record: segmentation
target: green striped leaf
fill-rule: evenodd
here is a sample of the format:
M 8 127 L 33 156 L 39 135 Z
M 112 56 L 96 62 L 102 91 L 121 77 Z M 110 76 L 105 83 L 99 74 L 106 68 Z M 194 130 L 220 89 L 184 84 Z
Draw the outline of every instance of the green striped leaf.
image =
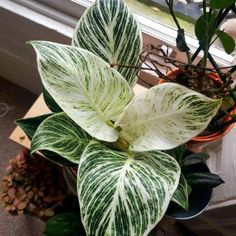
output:
M 188 210 L 189 206 L 188 198 L 190 191 L 190 187 L 189 187 L 185 178 L 183 174 L 181 172 L 180 180 L 178 186 L 171 199 L 171 201 L 173 201 L 179 205 L 186 210 Z
M 206 172 L 193 172 L 191 173 L 185 175 L 185 176 L 188 183 L 190 185 L 193 187 L 204 188 L 209 188 L 207 189 L 213 188 L 219 186 L 219 185 L 224 183 L 224 182 L 220 176 L 218 175 Z
M 49 93 L 66 114 L 88 133 L 95 138 L 109 142 L 113 142 L 117 140 L 118 136 L 118 132 L 114 129 L 112 121 L 115 121 L 131 98 L 133 94 L 129 85 L 120 74 L 100 58 L 91 53 L 86 50 L 64 45 L 49 42 L 37 41 L 31 42 L 37 53 L 38 68 L 44 86 Z
M 107 62 L 114 65 L 137 65 L 139 62 L 139 55 L 142 49 L 142 38 L 140 29 L 138 23 L 131 12 L 122 0 L 97 0 L 93 5 L 88 8 L 86 12 L 81 18 L 76 28 L 72 42 L 73 45 L 84 48 L 94 53 L 105 60 Z M 136 82 L 136 70 L 130 68 L 118 66 L 118 70 L 132 87 Z
M 217 99 L 211 99 L 201 94 L 175 83 L 165 83 L 154 87 L 135 97 L 127 106 L 121 116 L 120 120 L 116 122 L 115 126 L 122 130 L 121 133 L 124 139 L 130 143 L 130 149 L 135 151 L 160 150 L 167 150 L 178 146 L 186 142 L 203 131 L 207 126 L 220 107 L 221 100 Z
M 128 153 L 111 150 L 98 143 L 92 142 L 86 149 L 83 154 L 79 165 L 78 176 L 78 193 L 81 211 L 81 216 L 87 235 L 117 235 L 136 236 L 147 235 L 162 218 L 169 204 L 172 195 L 176 189 L 179 181 L 180 171 L 180 167 L 173 157 L 159 151 L 155 151 L 135 153 Z
M 33 137 L 31 145 L 31 152 L 33 153 L 37 151 L 50 151 L 56 153 L 70 161 L 78 164 L 81 155 L 84 150 L 91 140 L 92 138 L 72 120 L 64 113 L 58 113 L 51 116 L 42 122 L 36 131 Z
M 52 115 L 53 114 L 47 114 L 43 115 L 35 117 L 20 119 L 15 120 L 16 125 L 18 125 L 25 133 L 29 139 L 30 140 L 31 140 L 37 129 L 42 122 L 46 119 Z

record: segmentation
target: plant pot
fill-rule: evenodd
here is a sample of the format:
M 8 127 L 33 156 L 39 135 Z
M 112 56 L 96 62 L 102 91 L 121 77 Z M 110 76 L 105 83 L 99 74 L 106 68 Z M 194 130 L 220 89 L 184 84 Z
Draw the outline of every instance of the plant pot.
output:
M 189 196 L 189 210 L 187 211 L 182 208 L 175 203 L 174 202 L 170 202 L 170 204 L 167 210 L 166 215 L 166 216 L 179 220 L 188 220 L 196 217 L 205 211 L 209 205 L 212 195 L 212 189 L 196 188 L 192 188 L 192 192 Z M 191 170 L 195 172 L 210 172 L 209 169 L 206 164 L 202 163 L 198 164 L 196 164 L 191 166 Z
M 209 143 L 217 141 L 221 139 L 233 128 L 234 124 L 234 123 L 228 125 L 221 130 L 220 131 L 212 132 L 211 134 L 201 135 L 201 134 L 191 139 L 191 140 L 188 144 L 189 147 L 191 147 L 191 149 L 201 147 L 207 146 Z M 220 86 L 222 83 L 219 77 L 216 73 L 213 72 L 209 74 L 209 78 L 214 81 L 216 85 Z M 178 74 L 182 72 L 182 70 L 178 68 L 175 69 L 167 73 L 167 77 L 170 79 L 172 79 Z M 232 119 L 230 116 L 225 116 L 225 119 L 224 119 L 226 122 Z M 236 109 L 235 109 L 229 114 L 233 115 L 236 115 Z M 166 82 L 166 80 L 162 79 L 160 79 L 159 84 Z

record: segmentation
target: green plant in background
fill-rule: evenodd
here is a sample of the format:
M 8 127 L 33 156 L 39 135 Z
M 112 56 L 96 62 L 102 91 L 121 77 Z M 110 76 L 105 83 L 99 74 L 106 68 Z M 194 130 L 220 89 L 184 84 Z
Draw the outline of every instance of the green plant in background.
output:
M 209 50 L 216 40 L 220 41 L 226 53 L 229 54 L 233 53 L 235 49 L 235 40 L 221 28 L 222 23 L 226 20 L 229 13 L 231 12 L 236 14 L 235 0 L 217 1 L 219 0 L 202 0 L 202 15 L 196 20 L 195 27 L 195 35 L 199 43 L 199 47 L 194 51 L 190 53 L 190 48 L 185 39 L 185 33 L 178 20 L 174 11 L 175 2 L 172 0 L 165 0 L 170 13 L 177 27 L 177 32 L 176 45 L 178 50 L 186 54 L 186 59 L 187 63 L 180 63 L 170 59 L 169 61 L 174 67 L 178 67 L 181 71 L 181 76 L 176 76 L 173 81 L 184 85 L 209 97 L 216 98 L 223 98 L 224 101 L 216 117 L 215 116 L 209 127 L 209 131 L 219 131 L 228 125 L 233 123 L 236 121 L 234 116 L 230 114 L 231 118 L 225 122 L 225 116 L 229 116 L 229 113 L 235 109 L 236 99 L 235 93 L 236 89 L 233 84 L 234 80 L 232 75 L 236 70 L 236 64 L 228 67 L 222 67 L 217 64 L 216 60 L 212 55 Z M 218 83 L 214 83 L 209 77 L 213 73 L 219 77 Z M 198 62 L 197 57 L 202 50 L 203 54 L 202 59 Z M 162 78 L 169 80 L 165 75 L 158 71 L 158 75 Z M 168 57 L 164 59 L 168 61 Z
M 181 168 L 175 158 L 162 151 L 174 148 L 187 141 L 204 130 L 221 105 L 221 99 L 212 99 L 178 84 L 167 83 L 156 86 L 135 97 L 132 90 L 137 80 L 137 71 L 132 67 L 121 65 L 139 65 L 139 57 L 142 47 L 141 33 L 137 22 L 122 0 L 98 0 L 89 8 L 80 20 L 75 30 L 71 46 L 42 41 L 35 41 L 31 42 L 37 54 L 38 68 L 45 90 L 45 101 L 54 113 L 44 116 L 22 120 L 18 120 L 17 124 L 23 128 L 28 136 L 32 139 L 31 149 L 32 153 L 39 151 L 49 153 L 48 158 L 55 162 L 66 165 L 78 165 L 77 186 L 81 217 L 87 235 L 147 235 L 163 217 L 171 199 L 177 202 L 188 201 L 175 194 L 180 180 L 185 183 L 184 177 L 180 178 Z M 185 184 L 177 189 L 181 194 L 189 187 Z M 178 204 L 187 206 L 186 202 Z

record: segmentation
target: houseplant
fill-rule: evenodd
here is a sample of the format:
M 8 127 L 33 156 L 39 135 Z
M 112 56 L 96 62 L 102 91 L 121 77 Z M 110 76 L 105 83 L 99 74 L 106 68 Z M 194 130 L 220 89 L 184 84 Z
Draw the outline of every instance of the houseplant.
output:
M 182 52 L 186 54 L 186 63 L 182 63 L 171 58 L 162 50 L 159 48 L 152 46 L 146 49 L 141 57 L 143 62 L 147 61 L 150 63 L 145 63 L 148 67 L 148 69 L 154 70 L 162 79 L 162 81 L 170 81 L 178 83 L 212 98 L 222 98 L 223 102 L 218 113 L 211 122 L 206 131 L 199 136 L 193 138 L 193 142 L 201 142 L 217 140 L 221 138 L 232 128 L 235 121 L 235 103 L 236 99 L 235 94 L 235 85 L 233 85 L 234 80 L 232 75 L 236 68 L 235 65 L 228 67 L 221 67 L 209 51 L 213 43 L 217 40 L 221 41 L 224 51 L 229 54 L 233 52 L 235 48 L 235 43 L 232 37 L 225 32 L 224 31 L 221 26 L 230 11 L 236 13 L 235 0 L 222 1 L 212 0 L 208 1 L 202 0 L 202 15 L 195 21 L 195 35 L 199 43 L 199 46 L 196 51 L 190 52 L 190 48 L 186 42 L 184 30 L 179 23 L 174 8 L 176 3 L 172 0 L 165 0 L 166 4 L 170 14 L 176 24 L 177 30 L 176 47 Z M 167 75 L 162 73 L 160 69 L 160 66 L 166 67 L 169 72 Z M 158 61 L 160 57 L 165 60 L 167 65 L 161 65 Z M 197 57 L 201 51 L 203 55 L 200 61 Z
M 187 187 L 185 180 L 183 185 L 180 180 L 181 169 L 178 163 L 172 156 L 160 150 L 172 149 L 187 141 L 204 130 L 221 105 L 221 99 L 213 99 L 175 83 L 167 83 L 156 86 L 137 96 L 133 94 L 132 89 L 137 80 L 136 68 L 139 64 L 139 56 L 142 46 L 141 33 L 137 22 L 122 0 L 98 0 L 88 9 L 77 25 L 71 46 L 42 41 L 34 41 L 30 42 L 37 54 L 38 69 L 44 86 L 46 90 L 45 97 L 54 113 L 34 118 L 16 121 L 32 139 L 31 152 L 43 151 L 47 158 L 65 165 L 72 163 L 78 166 L 77 177 L 78 193 L 82 222 L 88 235 L 147 235 L 163 217 L 171 199 L 179 203 L 187 199 L 180 199 L 174 195 L 178 186 L 185 192 Z

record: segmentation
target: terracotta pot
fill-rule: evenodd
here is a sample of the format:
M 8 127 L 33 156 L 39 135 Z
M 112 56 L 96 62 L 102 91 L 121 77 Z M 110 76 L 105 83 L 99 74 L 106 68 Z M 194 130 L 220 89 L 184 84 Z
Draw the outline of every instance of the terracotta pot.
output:
M 193 138 L 192 139 L 189 143 L 189 146 L 192 147 L 196 147 L 201 146 L 205 144 L 207 145 L 210 142 L 216 141 L 221 139 L 222 138 L 233 128 L 234 124 L 234 123 L 223 128 L 221 131 L 213 132 L 211 134 L 203 135 L 199 135 Z M 209 76 L 216 84 L 220 86 L 222 83 L 222 82 L 217 74 L 217 73 L 212 72 Z M 167 73 L 167 77 L 171 79 L 173 79 L 174 76 L 182 72 L 183 71 L 177 68 Z M 224 121 L 228 121 L 232 119 L 230 116 L 226 116 Z M 236 115 L 236 109 L 235 109 L 229 114 L 233 115 Z M 167 81 L 163 79 L 160 79 L 159 83 L 163 83 Z

